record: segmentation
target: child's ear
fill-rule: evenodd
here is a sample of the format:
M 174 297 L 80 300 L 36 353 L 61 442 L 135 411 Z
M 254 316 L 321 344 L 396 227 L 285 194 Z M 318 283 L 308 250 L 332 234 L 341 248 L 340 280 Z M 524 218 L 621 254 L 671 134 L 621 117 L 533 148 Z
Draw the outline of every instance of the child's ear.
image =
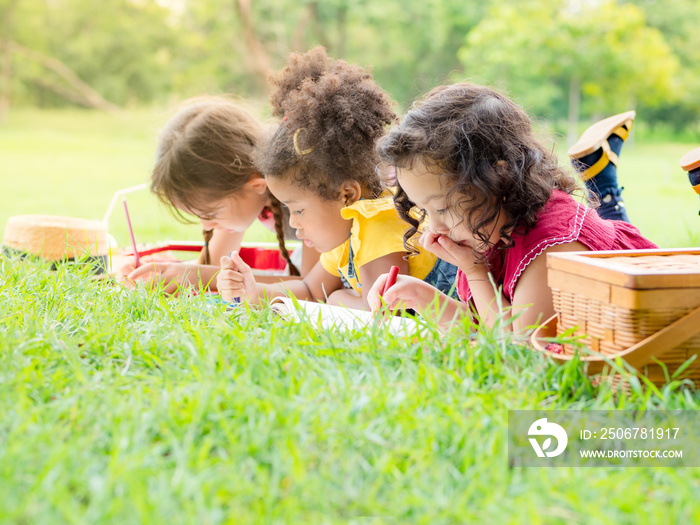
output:
M 267 191 L 267 183 L 265 178 L 257 174 L 255 174 L 245 183 L 244 187 L 261 195 Z
M 346 181 L 342 186 L 340 190 L 341 194 L 341 198 L 346 206 L 352 205 L 360 199 L 362 195 L 362 189 L 360 185 L 357 181 Z

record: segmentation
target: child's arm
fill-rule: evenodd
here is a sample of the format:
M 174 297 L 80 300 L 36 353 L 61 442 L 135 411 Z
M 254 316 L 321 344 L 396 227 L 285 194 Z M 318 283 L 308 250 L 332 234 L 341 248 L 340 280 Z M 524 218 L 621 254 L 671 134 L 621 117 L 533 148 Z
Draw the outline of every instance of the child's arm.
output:
M 503 294 L 495 289 L 489 278 L 487 263 L 480 262 L 475 257 L 471 247 L 457 244 L 447 237 L 430 232 L 426 232 L 420 239 L 421 245 L 441 258 L 457 266 L 466 275 L 472 295 L 472 300 L 482 322 L 488 326 L 493 326 L 498 316 L 503 315 L 503 319 L 508 319 L 511 314 L 509 301 Z
M 488 326 L 492 326 L 497 316 L 502 314 L 496 301 L 500 301 L 503 308 L 503 319 L 506 320 L 518 314 L 513 321 L 512 330 L 521 331 L 540 323 L 554 314 L 551 291 L 547 283 L 546 253 L 588 250 L 584 245 L 578 242 L 572 242 L 554 246 L 547 249 L 530 262 L 519 278 L 513 294 L 513 308 L 507 308 L 512 305 L 503 294 L 496 291 L 488 278 L 488 271 L 485 264 L 475 263 L 471 248 L 458 245 L 442 235 L 433 241 L 426 239 L 425 247 L 440 256 L 440 248 L 457 262 L 457 266 L 466 274 L 475 306 L 483 322 Z
M 363 265 L 359 269 L 360 282 L 365 284 L 365 286 L 370 286 L 377 281 L 381 274 L 385 273 L 392 266 L 399 266 L 399 274 L 408 274 L 408 263 L 404 259 L 405 252 L 389 253 Z M 345 289 L 339 289 L 329 296 L 328 304 L 339 305 L 362 310 L 370 310 L 366 291 L 361 295 L 356 295 L 353 291 Z
M 446 331 L 455 319 L 469 313 L 467 304 L 454 300 L 429 284 L 417 278 L 405 275 L 399 275 L 394 285 L 381 297 L 380 296 L 389 274 L 385 273 L 378 278 L 367 294 L 368 303 L 372 311 L 377 311 L 383 307 L 382 300 L 389 310 L 393 310 L 397 308 L 410 308 L 418 312 L 425 317 L 436 319 L 440 328 Z
M 214 229 L 212 237 L 209 243 L 210 261 L 215 264 L 221 257 L 229 254 L 233 251 L 239 250 L 244 236 L 244 232 L 230 232 L 220 229 Z
M 259 304 L 261 299 L 265 297 L 270 299 L 278 296 L 292 295 L 301 300 L 325 302 L 327 295 L 342 287 L 342 282 L 340 278 L 327 272 L 319 262 L 303 280 L 293 280 L 272 284 L 257 283 L 250 267 L 242 260 L 237 252 L 233 252 L 231 258 L 225 256 L 221 258 L 221 270 L 217 277 L 217 286 L 224 300 L 231 301 L 236 298 L 244 297 L 253 304 Z
M 165 261 L 156 261 L 148 262 L 142 258 L 142 264 L 137 268 L 132 264 L 128 264 L 119 269 L 117 278 L 128 288 L 134 288 L 138 281 L 150 287 L 154 287 L 161 283 L 165 294 L 176 294 L 180 288 L 185 287 L 199 288 L 201 283 L 201 289 L 216 291 L 216 275 L 220 268 L 214 265 L 201 265 L 181 262 Z M 216 262 L 222 254 L 227 254 L 239 248 L 243 237 L 243 232 L 230 233 L 216 228 L 209 245 L 211 260 Z
M 209 249 L 211 261 L 220 261 L 221 257 L 229 255 L 232 251 L 236 251 L 240 249 L 244 236 L 244 232 L 236 232 L 230 233 L 224 230 L 219 229 L 215 229 L 213 236 L 209 244 Z M 301 267 L 299 269 L 301 276 L 305 276 L 312 270 L 319 259 L 320 253 L 316 250 L 303 244 L 301 247 L 302 252 Z
M 181 287 L 192 287 L 199 288 L 200 282 L 202 289 L 216 290 L 215 277 L 220 268 L 209 265 L 199 265 L 165 261 L 161 262 L 153 262 L 145 262 L 135 269 L 133 264 L 126 265 L 119 270 L 118 279 L 128 288 L 134 288 L 137 282 L 141 282 L 152 288 L 161 283 L 165 294 L 176 294 Z
M 302 249 L 302 259 L 301 268 L 298 268 L 302 277 L 307 275 L 316 265 L 320 257 L 320 253 L 312 247 L 309 247 L 302 243 L 301 251 Z
M 535 258 L 526 268 L 518 280 L 513 296 L 513 314 L 520 313 L 513 323 L 513 330 L 523 330 L 531 326 L 535 326 L 550 318 L 555 313 L 553 305 L 552 294 L 547 282 L 546 253 L 577 251 L 589 251 L 587 247 L 579 242 L 571 242 L 548 248 Z

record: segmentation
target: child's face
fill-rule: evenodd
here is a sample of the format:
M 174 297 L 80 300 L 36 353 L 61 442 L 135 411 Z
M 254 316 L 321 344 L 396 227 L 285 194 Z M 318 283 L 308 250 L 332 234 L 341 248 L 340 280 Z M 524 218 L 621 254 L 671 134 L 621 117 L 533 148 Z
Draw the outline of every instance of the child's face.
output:
M 447 237 L 457 244 L 471 247 L 478 252 L 482 252 L 489 248 L 466 227 L 464 220 L 467 210 L 456 201 L 458 195 L 447 196 L 452 186 L 445 177 L 434 173 L 435 169 L 429 170 L 423 162 L 416 160 L 411 169 L 397 168 L 397 181 L 412 202 L 427 213 L 430 231 Z M 485 227 L 491 233 L 489 242 L 494 245 L 499 239 L 500 226 L 504 221 L 505 217 L 503 213 L 500 218 Z
M 289 208 L 289 225 L 296 230 L 296 236 L 303 241 L 306 246 L 312 247 L 321 253 L 328 252 L 342 244 L 350 237 L 352 221 L 344 219 L 341 215 L 341 211 L 345 204 L 342 198 L 335 200 L 328 200 L 309 190 L 301 189 L 283 177 L 274 177 L 267 180 L 269 190 L 281 203 Z
M 219 229 L 228 231 L 230 233 L 246 231 L 260 214 L 263 209 L 268 203 L 269 197 L 265 180 L 258 177 L 246 183 L 241 190 L 210 203 L 208 211 L 194 212 L 200 219 L 204 230 Z

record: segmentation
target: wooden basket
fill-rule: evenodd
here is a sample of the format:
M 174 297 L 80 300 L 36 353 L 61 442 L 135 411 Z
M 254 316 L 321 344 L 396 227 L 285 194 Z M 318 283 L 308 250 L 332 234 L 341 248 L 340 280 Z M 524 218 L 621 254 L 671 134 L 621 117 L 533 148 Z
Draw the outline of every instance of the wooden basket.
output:
M 580 358 L 588 363 L 588 373 L 593 374 L 601 372 L 605 367 L 605 358 L 620 357 L 658 386 L 667 381 L 660 361 L 665 365 L 670 377 L 686 361 L 700 352 L 700 248 L 695 249 L 611 251 L 554 253 L 547 256 L 548 283 L 552 290 L 558 336 L 569 330 L 582 337 L 582 342 L 593 352 Z M 693 380 L 700 388 L 700 356 L 679 377 Z M 562 354 L 552 354 L 557 359 L 570 360 L 576 347 L 564 343 Z M 542 350 L 542 344 L 538 342 L 535 347 Z M 535 332 L 533 342 L 539 341 Z

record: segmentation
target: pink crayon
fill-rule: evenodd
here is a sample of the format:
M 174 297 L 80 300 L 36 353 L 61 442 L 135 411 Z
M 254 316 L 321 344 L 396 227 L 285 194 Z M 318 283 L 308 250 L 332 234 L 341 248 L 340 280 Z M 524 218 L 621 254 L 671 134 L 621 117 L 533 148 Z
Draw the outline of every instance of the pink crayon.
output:
M 135 238 L 128 210 L 126 199 L 124 197 L 123 201 L 124 209 L 125 213 L 133 250 L 133 254 L 135 259 L 135 268 L 138 268 L 140 266 L 140 262 L 139 255 L 137 250 Z

